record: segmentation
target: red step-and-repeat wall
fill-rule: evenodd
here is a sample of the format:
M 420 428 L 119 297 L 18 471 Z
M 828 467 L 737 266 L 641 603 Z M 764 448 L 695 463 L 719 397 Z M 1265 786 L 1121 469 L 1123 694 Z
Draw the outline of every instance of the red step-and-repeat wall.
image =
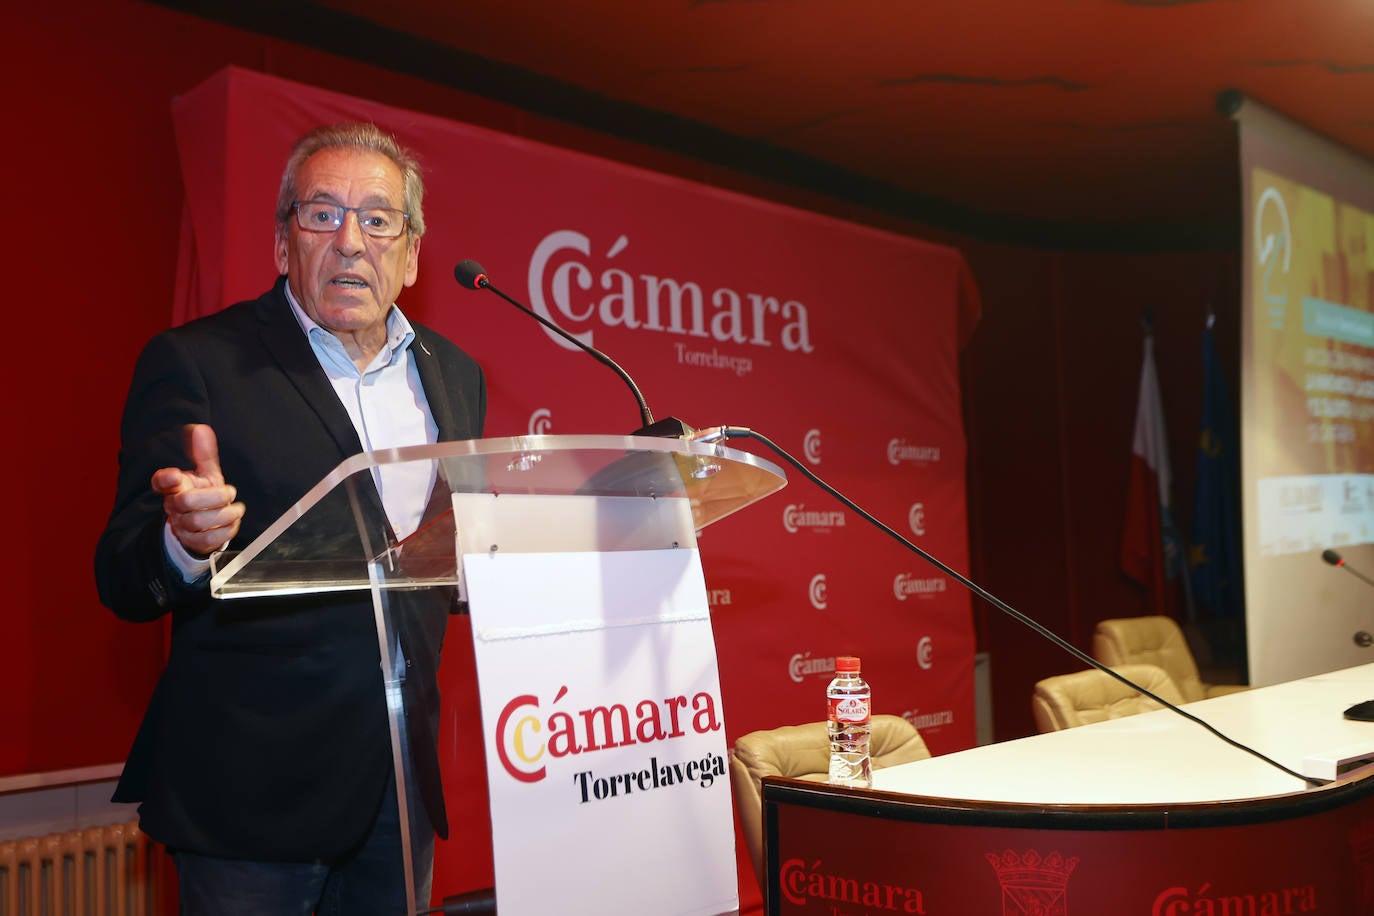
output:
M 487 435 L 629 433 L 641 425 L 633 396 L 612 373 L 494 296 L 458 287 L 452 268 L 466 257 L 481 262 L 494 284 L 615 358 L 637 380 L 656 416 L 677 416 L 696 426 L 745 425 L 767 436 L 874 515 L 957 570 L 969 568 L 958 351 L 978 320 L 978 294 L 959 252 L 467 125 L 231 68 L 175 101 L 174 116 L 186 199 L 177 322 L 259 294 L 273 282 L 272 217 L 282 165 L 294 139 L 315 125 L 346 120 L 374 120 L 417 152 L 426 170 L 425 218 L 419 280 L 399 300 L 408 315 L 446 334 L 483 364 L 491 390 Z M 729 740 L 754 729 L 821 719 L 835 655 L 860 654 L 878 712 L 903 715 L 918 726 L 934 754 L 972 746 L 974 638 L 967 592 L 792 470 L 787 488 L 704 532 L 700 544 L 707 576 Z M 491 883 L 489 829 L 471 645 L 464 619 L 454 619 L 444 659 L 445 726 L 452 762 L 446 775 L 455 840 L 440 845 L 435 878 L 439 896 Z M 742 903 L 758 897 L 741 843 Z M 758 445 L 738 439 L 731 444 L 777 460 Z

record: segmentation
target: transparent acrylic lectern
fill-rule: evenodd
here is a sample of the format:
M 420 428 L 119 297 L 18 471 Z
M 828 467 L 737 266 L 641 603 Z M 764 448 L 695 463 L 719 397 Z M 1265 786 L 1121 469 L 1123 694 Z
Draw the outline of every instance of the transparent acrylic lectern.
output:
M 413 779 L 408 714 L 427 717 L 434 710 L 407 709 L 413 702 L 405 684 L 406 661 L 421 643 L 407 641 L 425 630 L 425 615 L 445 614 L 466 596 L 463 556 L 499 551 L 545 553 L 672 549 L 696 546 L 696 532 L 786 485 L 780 468 L 755 456 L 722 446 L 676 439 L 606 436 L 536 436 L 452 442 L 359 454 L 341 463 L 242 552 L 218 556 L 210 585 L 213 596 L 225 599 L 369 589 L 373 599 L 401 816 L 409 916 L 430 904 L 417 898 L 411 851 L 415 844 L 413 807 L 422 803 Z M 404 464 L 431 477 L 433 497 L 417 531 L 396 539 L 381 507 L 374 480 L 385 467 Z

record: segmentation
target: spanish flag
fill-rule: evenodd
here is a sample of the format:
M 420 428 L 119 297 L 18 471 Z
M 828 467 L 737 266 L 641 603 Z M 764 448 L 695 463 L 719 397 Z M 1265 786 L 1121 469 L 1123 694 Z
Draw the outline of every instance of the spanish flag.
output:
M 1180 572 L 1182 556 L 1170 509 L 1172 480 L 1165 423 L 1154 358 L 1153 337 L 1147 332 L 1144 342 L 1144 352 L 1136 414 L 1121 554 L 1122 570 L 1131 578 L 1149 588 L 1156 613 L 1169 613 L 1172 607 L 1166 592 L 1166 581 Z

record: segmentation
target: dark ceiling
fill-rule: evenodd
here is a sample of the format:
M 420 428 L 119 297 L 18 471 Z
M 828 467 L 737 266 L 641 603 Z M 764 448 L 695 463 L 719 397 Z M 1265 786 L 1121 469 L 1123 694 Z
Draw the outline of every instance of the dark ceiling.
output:
M 162 0 L 167 5 L 295 41 L 369 57 L 371 62 L 550 115 L 928 224 L 989 238 L 1078 247 L 1184 248 L 1235 244 L 1239 199 L 1234 126 L 1218 109 L 1218 93 L 1232 88 L 1374 160 L 1374 0 L 586 0 L 554 3 L 537 0 L 322 0 L 316 3 Z

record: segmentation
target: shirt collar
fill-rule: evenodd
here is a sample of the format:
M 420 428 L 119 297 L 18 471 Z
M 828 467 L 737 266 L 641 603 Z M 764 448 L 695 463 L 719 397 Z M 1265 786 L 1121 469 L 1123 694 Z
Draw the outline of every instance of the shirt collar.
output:
M 388 311 L 386 321 L 387 341 L 372 367 L 387 366 L 401 353 L 408 349 L 415 339 L 414 329 L 397 304 L 393 303 Z M 284 293 L 299 325 L 313 345 L 342 348 L 342 343 L 307 314 L 293 294 L 289 281 L 283 284 Z

